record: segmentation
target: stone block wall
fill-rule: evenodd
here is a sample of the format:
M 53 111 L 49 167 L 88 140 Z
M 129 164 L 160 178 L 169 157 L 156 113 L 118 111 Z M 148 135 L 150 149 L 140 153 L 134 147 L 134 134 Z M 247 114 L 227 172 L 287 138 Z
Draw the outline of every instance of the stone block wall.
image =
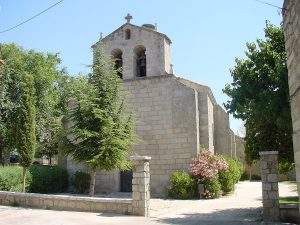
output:
M 125 214 L 132 214 L 132 199 L 102 198 L 83 197 L 62 195 L 54 195 L 42 194 L 28 193 L 6 192 L 0 191 L 0 205 L 15 206 L 46 209 L 51 210 L 79 211 L 94 212 L 103 212 Z
M 99 171 L 96 173 L 96 177 L 95 192 L 97 193 L 116 192 L 120 191 L 120 173 L 117 169 L 112 171 Z M 82 171 L 88 173 L 89 173 L 88 169 L 82 164 L 76 163 L 70 158 L 68 156 L 67 160 L 66 167 L 69 173 L 69 176 L 71 180 L 72 178 L 76 172 L 77 171 Z
M 293 137 L 294 155 L 296 167 L 296 178 L 298 186 L 298 195 L 300 195 L 300 0 L 285 0 L 283 7 L 283 24 L 286 44 L 288 73 L 289 79 L 289 87 L 291 108 L 291 112 L 293 124 Z
M 199 133 L 200 139 L 199 141 L 202 147 L 204 147 L 212 152 L 214 152 L 214 117 L 213 119 L 214 113 L 214 106 L 207 92 L 198 92 L 198 98 L 199 124 Z
M 200 150 L 200 146 L 207 148 L 214 152 L 215 137 L 218 141 L 219 147 L 229 146 L 227 150 L 233 150 L 235 145 L 235 151 L 243 151 L 243 146 L 242 139 L 236 139 L 240 142 L 235 144 L 234 134 L 229 127 L 228 116 L 224 110 L 222 115 L 216 120 L 214 112 L 217 106 L 221 108 L 216 102 L 211 91 L 208 87 L 171 75 L 167 76 L 147 77 L 139 79 L 125 80 L 124 85 L 128 108 L 134 113 L 136 120 L 136 129 L 139 139 L 138 143 L 134 146 L 134 153 L 141 155 L 148 155 L 152 157 L 151 168 L 151 192 L 155 195 L 161 196 L 168 183 L 170 175 L 176 170 L 188 170 L 191 160 Z M 218 129 L 218 136 L 215 136 L 216 127 L 219 127 L 219 123 L 223 123 L 226 128 L 225 133 Z
M 231 157 L 235 157 L 239 159 L 240 159 L 243 163 L 245 158 L 244 149 L 245 151 L 244 144 L 244 139 L 234 134 L 234 133 L 230 128 L 229 120 L 229 116 L 226 112 L 220 105 L 216 105 L 214 108 L 214 138 L 215 152 L 219 154 L 226 155 Z
M 280 215 L 279 206 L 279 202 L 278 179 L 278 152 L 274 151 L 259 152 L 261 158 L 260 162 L 261 168 L 262 190 L 263 206 L 263 218 L 265 222 L 272 222 L 279 221 Z
M 130 214 L 140 216 L 149 216 L 150 194 L 150 170 L 149 166 L 151 157 L 145 156 L 138 156 L 137 155 L 129 157 L 132 161 L 133 165 L 132 192 L 132 199 L 116 198 L 109 198 L 89 197 L 70 195 L 55 195 L 47 194 L 25 193 L 14 192 L 0 191 L 0 205 L 15 206 L 56 210 L 76 211 L 99 212 L 104 212 L 124 214 L 128 215 Z
M 150 204 L 150 173 L 149 162 L 151 158 L 152 157 L 144 156 L 131 156 L 130 158 L 133 162 L 133 170 L 132 189 L 133 193 L 132 194 L 132 200 L 133 198 L 132 206 L 133 214 L 136 215 L 148 217 L 149 216 Z
M 240 137 L 237 135 L 235 135 L 235 157 L 236 157 L 241 160 L 241 162 L 245 163 L 245 143 L 244 139 Z
M 136 130 L 138 138 L 133 150 L 134 154 L 143 155 L 147 155 L 152 157 L 151 170 L 151 191 L 154 196 L 163 196 L 168 183 L 170 175 L 177 170 L 183 170 L 188 171 L 191 160 L 194 157 L 200 152 L 200 146 L 203 146 L 213 152 L 221 153 L 231 156 L 238 151 L 243 151 L 243 146 L 242 139 L 235 138 L 234 133 L 230 130 L 228 116 L 224 110 L 217 104 L 209 88 L 172 75 L 162 75 L 164 76 L 148 77 L 136 79 L 131 79 L 124 80 L 124 94 L 126 101 L 128 110 L 133 113 L 136 120 Z M 96 176 L 96 193 L 103 192 L 115 192 L 120 191 L 120 171 L 103 172 L 99 171 Z M 67 167 L 72 176 L 77 170 L 88 171 L 83 166 L 76 164 L 68 158 Z
M 148 155 L 152 157 L 151 164 L 151 194 L 163 196 L 164 190 L 168 183 L 170 174 L 177 170 L 187 170 L 192 157 L 196 155 L 199 146 L 197 116 L 196 103 L 197 93 L 192 89 L 179 82 L 172 76 L 160 76 L 158 77 L 149 77 L 124 81 L 124 85 L 128 108 L 134 113 L 136 120 L 136 129 L 138 137 L 138 142 L 134 147 L 134 153 L 141 155 Z
M 176 80 L 181 83 L 194 90 L 197 92 L 197 100 L 196 98 L 197 103 L 198 115 L 199 119 L 197 123 L 199 127 L 199 133 L 198 137 L 200 145 L 205 148 L 210 150 L 211 152 L 215 152 L 215 145 L 214 147 L 215 139 L 214 133 L 215 129 L 215 124 L 216 122 L 214 116 L 215 107 L 218 105 L 214 97 L 210 88 L 204 85 L 199 84 L 183 78 L 176 77 Z M 198 153 L 199 151 L 201 149 L 198 149 Z
M 230 142 L 230 135 L 229 116 L 221 106 L 217 105 L 215 108 L 214 113 L 214 119 L 215 125 L 214 134 L 215 140 L 214 138 L 215 144 L 214 142 L 215 148 L 217 153 L 225 155 L 231 155 Z
M 146 48 L 146 64 L 147 76 L 153 76 L 169 74 L 171 73 L 171 58 L 170 47 L 171 43 L 170 39 L 163 34 L 153 30 L 131 24 L 125 24 L 98 42 L 93 46 L 94 49 L 100 46 L 100 44 L 103 44 L 104 50 L 107 55 L 112 55 L 112 51 L 118 49 L 122 51 L 123 67 L 122 65 L 123 73 L 123 79 L 125 80 L 134 78 L 136 74 L 136 62 L 134 50 L 137 46 L 142 46 Z M 131 32 L 131 36 L 130 39 L 125 39 L 125 32 L 128 28 Z

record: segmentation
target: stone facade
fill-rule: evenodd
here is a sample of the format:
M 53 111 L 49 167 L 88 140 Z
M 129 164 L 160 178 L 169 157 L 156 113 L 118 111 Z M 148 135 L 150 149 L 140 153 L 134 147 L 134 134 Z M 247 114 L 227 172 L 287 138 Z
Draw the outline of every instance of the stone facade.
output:
M 170 175 L 173 171 L 182 169 L 187 170 L 191 158 L 197 154 L 197 149 L 199 145 L 199 132 L 197 124 L 197 107 L 196 102 L 197 92 L 178 82 L 174 76 L 160 76 L 162 77 L 149 78 L 147 77 L 142 79 L 129 81 L 124 81 L 124 86 L 128 93 L 127 101 L 130 108 L 135 114 L 136 121 L 136 130 L 139 138 L 138 142 L 134 147 L 134 152 L 140 155 L 148 155 L 152 157 L 151 166 L 151 187 L 152 194 L 162 194 L 164 190 L 162 187 L 166 187 Z
M 210 88 L 206 86 L 175 76 L 172 71 L 170 46 L 171 42 L 166 35 L 158 32 L 154 26 L 149 25 L 137 26 L 127 22 L 119 28 L 96 43 L 92 46 L 94 50 L 101 46 L 106 54 L 113 57 L 122 67 L 122 75 L 124 86 L 124 93 L 129 111 L 133 112 L 136 120 L 136 129 L 138 140 L 134 147 L 134 154 L 141 155 L 147 155 L 151 157 L 151 194 L 155 196 L 162 196 L 165 192 L 171 174 L 177 170 L 188 170 L 192 158 L 200 152 L 200 145 L 213 152 L 222 153 L 234 156 L 234 152 L 243 151 L 243 146 L 234 142 L 238 139 L 230 129 L 228 115 L 216 101 Z M 97 179 L 102 180 L 96 186 L 96 192 L 120 190 L 121 177 L 117 171 L 106 174 L 99 172 Z M 143 61 L 146 66 L 146 76 L 137 76 L 137 71 L 139 60 L 136 49 L 144 50 Z M 67 167 L 73 172 L 78 169 L 71 161 Z
M 291 104 L 291 112 L 293 124 L 293 137 L 294 155 L 296 167 L 296 178 L 298 186 L 298 193 L 300 196 L 300 0 L 285 0 L 283 7 L 283 24 L 286 43 L 286 49 L 288 58 L 287 63 L 289 75 L 290 100 Z
M 274 151 L 267 151 L 263 152 L 260 152 L 261 162 L 261 170 L 262 188 L 263 210 L 263 218 L 265 222 L 278 221 L 279 221 L 280 216 L 279 205 L 279 201 L 278 178 L 278 152 Z
M 229 156 L 239 158 L 243 162 L 245 157 L 244 152 L 244 139 L 234 134 L 234 133 L 230 128 L 229 120 L 229 116 L 226 112 L 220 105 L 216 105 L 214 108 L 214 138 L 215 136 L 214 142 L 215 140 L 214 145 L 217 153 Z
M 120 191 L 120 172 L 115 170 L 116 171 L 98 171 L 96 174 L 96 180 L 95 187 L 96 193 L 105 193 L 116 192 Z M 88 173 L 89 173 L 89 170 L 82 164 L 75 163 L 69 156 L 65 165 L 66 166 L 68 170 L 70 179 L 72 179 L 72 178 L 76 171 L 82 171 Z

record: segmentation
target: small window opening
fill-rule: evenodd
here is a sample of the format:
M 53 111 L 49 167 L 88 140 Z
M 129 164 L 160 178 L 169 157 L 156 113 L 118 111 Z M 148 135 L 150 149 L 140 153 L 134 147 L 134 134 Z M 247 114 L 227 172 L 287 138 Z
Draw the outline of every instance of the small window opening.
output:
M 123 62 L 122 55 L 122 51 L 120 49 L 116 49 L 112 51 L 112 56 L 115 63 L 115 69 L 116 69 L 118 74 L 121 79 L 123 79 L 122 70 Z
M 131 38 L 131 33 L 130 29 L 126 29 L 125 32 L 125 39 L 128 40 Z
M 135 49 L 136 59 L 136 76 L 138 77 L 142 77 L 146 76 L 146 51 L 145 47 L 141 46 L 139 46 L 139 47 Z

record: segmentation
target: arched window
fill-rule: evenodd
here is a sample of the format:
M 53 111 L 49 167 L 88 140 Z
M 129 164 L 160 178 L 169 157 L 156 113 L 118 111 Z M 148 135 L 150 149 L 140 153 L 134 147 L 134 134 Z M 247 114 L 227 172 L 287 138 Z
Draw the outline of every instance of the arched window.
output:
M 131 38 L 131 30 L 130 29 L 126 29 L 125 32 L 125 39 L 128 40 Z
M 123 78 L 122 71 L 123 60 L 122 57 L 122 51 L 119 49 L 114 49 L 111 54 L 113 59 L 115 63 L 115 69 L 117 70 L 118 74 L 121 79 Z
M 134 49 L 136 64 L 136 76 L 138 77 L 142 77 L 146 76 L 146 48 L 143 46 L 138 46 Z

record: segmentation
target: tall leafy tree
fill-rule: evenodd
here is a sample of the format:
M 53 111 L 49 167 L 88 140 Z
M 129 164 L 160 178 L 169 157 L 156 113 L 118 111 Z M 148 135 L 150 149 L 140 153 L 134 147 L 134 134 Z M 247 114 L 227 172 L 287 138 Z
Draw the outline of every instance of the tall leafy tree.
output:
M 11 150 L 14 149 L 12 138 L 14 137 L 13 126 L 15 124 L 14 117 L 16 108 L 19 103 L 19 97 L 20 93 L 19 88 L 19 78 L 21 73 L 25 73 L 22 69 L 22 64 L 23 58 L 21 53 L 17 52 L 11 51 L 10 46 L 6 45 L 1 45 L 0 54 L 2 61 L 0 75 L 0 124 L 0 145 L 1 163 L 4 164 L 6 156 L 10 154 Z
M 67 148 L 67 153 L 72 156 L 74 160 L 85 164 L 90 170 L 91 174 L 90 191 L 90 195 L 94 196 L 95 180 L 96 170 L 104 170 L 109 171 L 115 169 L 125 169 L 129 167 L 128 158 L 134 137 L 132 117 L 126 113 L 121 96 L 121 81 L 114 67 L 114 63 L 108 58 L 104 54 L 100 47 L 94 54 L 94 62 L 91 73 L 88 79 L 81 78 L 77 85 L 81 86 L 80 92 L 73 96 L 77 98 L 73 100 L 71 105 L 72 109 L 69 119 L 75 124 L 69 130 L 69 148 Z
M 49 118 L 47 122 L 46 124 L 45 122 L 45 128 L 44 132 L 40 138 L 40 144 L 38 145 L 36 157 L 45 157 L 49 160 L 49 164 L 52 165 L 53 161 L 53 158 L 57 155 L 58 155 L 60 147 L 62 142 L 63 136 L 63 131 L 61 117 L 57 117 L 59 118 Z
M 4 68 L 4 61 L 2 60 L 1 59 L 2 58 L 0 54 L 0 163 L 2 165 L 4 165 L 5 158 L 4 160 L 5 155 L 5 151 L 7 143 L 7 128 L 6 123 L 8 114 L 7 116 L 9 105 L 6 101 L 7 91 L 7 83 L 5 79 L 3 74 L 4 72 L 3 66 Z M 1 49 L 1 45 L 0 47 Z
M 46 150 L 45 147 L 49 147 L 46 152 L 50 153 L 53 149 L 53 154 L 57 150 L 52 146 L 50 146 L 51 143 L 56 144 L 52 139 L 56 137 L 50 134 L 53 133 L 54 122 L 59 120 L 62 114 L 61 109 L 59 106 L 60 98 L 58 86 L 58 81 L 65 73 L 63 70 L 59 69 L 60 60 L 58 54 L 47 54 L 31 50 L 26 50 L 14 44 L 5 44 L 1 46 L 0 52 L 1 58 L 4 62 L 0 76 L 1 81 L 0 90 L 0 102 L 1 106 L 0 113 L 1 117 L 0 122 L 0 154 L 3 155 L 3 152 L 9 151 L 15 148 L 12 138 L 14 135 L 11 131 L 15 122 L 13 117 L 11 116 L 18 106 L 20 97 L 19 85 L 20 77 L 25 73 L 32 75 L 33 79 L 34 93 L 35 96 L 34 103 L 36 110 L 36 136 L 38 149 Z M 51 140 L 43 138 L 46 136 L 51 138 Z
M 233 114 L 234 117 L 241 119 L 245 121 L 246 133 L 245 139 L 246 143 L 245 149 L 247 162 L 250 164 L 255 160 L 259 158 L 259 151 L 279 151 L 279 156 L 281 161 L 293 162 L 292 131 L 292 125 L 290 111 L 288 81 L 285 46 L 282 28 L 267 23 L 265 30 L 265 40 L 259 39 L 255 42 L 247 43 L 246 59 L 236 59 L 235 67 L 231 70 L 231 74 L 233 81 L 231 84 L 227 84 L 223 91 L 231 98 L 225 105 L 228 112 Z
M 36 124 L 35 118 L 36 118 L 35 106 L 35 102 L 34 83 L 32 75 L 26 73 L 21 77 L 20 84 L 20 103 L 16 111 L 15 117 L 16 121 L 15 130 L 15 137 L 16 147 L 20 157 L 20 164 L 23 168 L 23 180 L 22 191 L 25 192 L 26 177 L 26 173 L 28 169 L 32 163 L 34 156 L 36 144 L 36 136 L 35 132 Z

